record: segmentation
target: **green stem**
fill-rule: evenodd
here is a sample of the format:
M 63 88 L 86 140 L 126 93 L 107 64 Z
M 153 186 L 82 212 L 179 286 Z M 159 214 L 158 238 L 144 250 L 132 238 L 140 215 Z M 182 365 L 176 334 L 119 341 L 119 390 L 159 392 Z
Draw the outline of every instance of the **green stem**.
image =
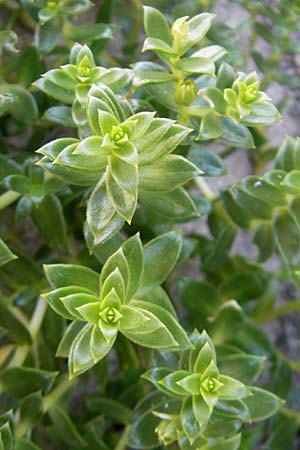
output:
M 131 425 L 127 425 L 124 430 L 122 435 L 114 450 L 125 450 L 127 446 L 127 442 L 129 433 L 131 428 Z
M 287 313 L 294 311 L 300 311 L 300 300 L 297 300 L 289 302 L 288 303 L 282 306 L 275 309 L 272 309 L 254 317 L 254 318 L 258 323 L 263 324 L 264 324 L 281 316 Z
M 285 361 L 289 366 L 292 371 L 300 373 L 300 360 L 294 360 L 288 357 L 277 349 L 277 355 L 280 359 Z
M 67 376 L 65 376 L 63 381 L 48 395 L 43 398 L 43 412 L 44 414 L 50 410 L 70 388 L 74 386 L 74 383 L 77 383 L 77 380 L 73 379 L 74 380 L 69 380 Z M 22 437 L 28 430 L 27 423 L 21 422 L 20 421 L 19 409 L 15 414 L 14 420 L 16 427 L 15 431 L 18 438 Z
M 13 191 L 8 191 L 1 195 L 0 196 L 0 210 L 5 208 L 15 201 L 15 200 L 19 198 L 21 194 Z
M 229 146 L 224 149 L 224 150 L 220 152 L 219 157 L 220 155 L 223 159 L 224 158 L 232 154 L 233 153 L 239 149 L 233 146 Z
M 77 382 L 76 378 L 71 380 L 66 376 L 64 380 L 47 396 L 43 398 L 43 409 L 44 413 L 50 410 L 67 391 L 77 383 Z
M 282 406 L 280 411 L 287 416 L 291 418 L 297 419 L 296 420 L 297 422 L 300 426 L 300 412 L 295 411 L 287 407 L 283 406 Z
M 33 342 L 35 338 L 36 338 L 43 320 L 47 309 L 47 304 L 45 300 L 39 297 L 34 311 L 30 322 L 28 328 L 31 335 Z M 29 345 L 23 345 L 18 348 L 9 365 L 11 367 L 22 366 L 26 358 L 29 351 L 30 347 Z
M 195 180 L 195 182 L 197 186 L 206 198 L 211 201 L 214 201 L 217 197 L 215 193 L 213 191 L 209 186 L 203 177 L 196 177 Z

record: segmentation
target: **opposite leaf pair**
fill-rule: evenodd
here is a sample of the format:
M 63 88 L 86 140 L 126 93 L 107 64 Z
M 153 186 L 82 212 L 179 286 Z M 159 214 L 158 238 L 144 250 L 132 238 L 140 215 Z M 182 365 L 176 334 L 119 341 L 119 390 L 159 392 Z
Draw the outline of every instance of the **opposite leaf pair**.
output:
M 166 348 L 170 350 L 181 350 L 191 347 L 189 339 L 179 324 L 172 304 L 166 293 L 159 285 L 164 281 L 176 262 L 181 248 L 181 239 L 176 233 L 170 232 L 150 241 L 143 249 L 139 236 L 135 235 L 124 243 L 118 250 L 108 258 L 102 269 L 100 276 L 92 270 L 85 267 L 60 264 L 45 266 L 46 275 L 54 290 L 45 295 L 45 299 L 57 313 L 73 321 L 69 327 L 58 349 L 57 356 L 69 356 L 69 370 L 71 376 L 78 375 L 91 367 L 106 355 L 114 344 L 119 331 L 129 339 L 140 345 L 153 348 Z

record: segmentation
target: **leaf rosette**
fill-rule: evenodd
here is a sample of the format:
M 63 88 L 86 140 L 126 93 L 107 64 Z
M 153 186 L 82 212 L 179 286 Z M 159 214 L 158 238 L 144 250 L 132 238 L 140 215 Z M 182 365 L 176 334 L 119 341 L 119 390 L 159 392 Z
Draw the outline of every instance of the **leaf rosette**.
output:
M 170 350 L 182 350 L 192 347 L 185 332 L 179 324 L 172 304 L 167 295 L 159 285 L 163 282 L 176 262 L 181 248 L 181 240 L 178 234 L 171 232 L 150 241 L 143 249 L 139 236 L 135 235 L 124 243 L 117 251 L 109 257 L 103 267 L 100 275 L 87 267 L 60 264 L 45 266 L 45 272 L 53 290 L 44 296 L 51 307 L 60 315 L 72 321 L 58 349 L 57 356 L 69 356 L 69 368 L 70 376 L 75 376 L 87 370 L 104 357 L 111 349 L 119 332 L 135 343 L 149 348 L 166 348 Z
M 182 156 L 171 154 L 189 133 L 189 129 L 169 119 L 155 118 L 152 112 L 144 112 L 133 114 L 128 103 L 120 102 L 114 93 L 106 85 L 92 87 L 89 93 L 87 105 L 87 112 L 92 135 L 80 141 L 72 138 L 58 139 L 47 144 L 37 151 L 45 156 L 38 162 L 42 167 L 71 184 L 88 185 L 97 184 L 88 201 L 87 214 L 87 233 L 91 234 L 94 245 L 101 243 L 119 230 L 125 221 L 130 224 L 136 209 L 138 198 L 152 208 L 164 212 L 164 201 L 167 203 L 171 201 L 179 203 L 174 212 L 177 219 L 197 217 L 198 213 L 191 199 L 181 186 L 202 172 L 197 167 Z

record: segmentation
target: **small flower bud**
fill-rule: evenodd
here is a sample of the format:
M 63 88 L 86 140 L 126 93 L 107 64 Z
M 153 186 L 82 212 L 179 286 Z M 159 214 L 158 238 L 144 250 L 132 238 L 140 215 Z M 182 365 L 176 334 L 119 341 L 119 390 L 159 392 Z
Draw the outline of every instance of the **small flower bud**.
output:
M 79 66 L 77 69 L 77 75 L 81 78 L 89 78 L 91 74 L 91 68 L 86 66 Z
M 175 99 L 177 104 L 180 105 L 188 106 L 196 99 L 197 95 L 197 88 L 193 80 L 181 80 L 183 81 L 178 81 L 176 84 Z
M 110 137 L 112 141 L 116 146 L 120 146 L 126 144 L 129 140 L 128 135 L 121 127 L 117 126 L 113 126 L 110 135 Z
M 118 310 L 116 308 L 112 307 L 106 307 L 101 313 L 100 311 L 100 316 L 103 321 L 109 324 L 114 324 L 118 322 L 118 321 L 122 316 Z

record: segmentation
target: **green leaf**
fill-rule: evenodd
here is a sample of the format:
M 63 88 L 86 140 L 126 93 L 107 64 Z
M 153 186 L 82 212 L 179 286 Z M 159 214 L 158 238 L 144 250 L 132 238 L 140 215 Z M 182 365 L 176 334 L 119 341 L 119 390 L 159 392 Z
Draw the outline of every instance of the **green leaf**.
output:
M 229 300 L 222 305 L 216 312 L 213 318 L 211 318 L 210 334 L 211 334 L 213 338 L 219 342 L 225 342 L 232 339 L 233 335 L 237 332 L 235 330 L 243 327 L 245 317 L 243 312 L 239 304 L 234 300 Z
M 87 223 L 94 239 L 94 245 L 103 243 L 116 234 L 124 224 L 124 219 L 118 215 L 107 193 L 105 176 L 103 176 L 90 196 L 87 207 Z
M 154 161 L 170 153 L 172 153 L 188 134 L 190 130 L 183 126 L 172 123 L 170 120 L 162 119 L 153 119 L 152 123 L 146 131 L 145 134 L 133 142 L 138 151 L 139 155 L 139 166 L 152 163 Z
M 72 104 L 75 98 L 74 92 L 67 89 L 56 84 L 50 80 L 46 78 L 40 78 L 39 80 L 35 81 L 34 85 L 37 87 L 50 97 L 51 97 L 61 102 L 69 104 Z
M 113 345 L 117 336 L 117 330 L 115 330 L 115 334 L 108 340 L 107 340 L 106 336 L 104 336 L 99 327 L 100 326 L 94 326 L 91 336 L 90 345 L 91 352 L 94 362 L 95 363 L 101 360 L 109 352 Z
M 101 273 L 100 277 L 101 293 L 101 299 L 103 298 L 103 294 L 102 290 L 104 285 L 106 281 L 117 268 L 120 273 L 124 283 L 125 290 L 127 290 L 130 278 L 129 268 L 127 260 L 125 257 L 122 246 L 108 258 L 103 267 Z M 104 291 L 104 295 L 108 293 Z M 120 291 L 120 289 L 117 290 Z
M 83 322 L 76 321 L 72 321 L 66 330 L 58 347 L 56 352 L 56 356 L 59 357 L 68 357 L 71 347 L 77 335 L 82 329 L 85 325 Z
M 44 270 L 47 278 L 50 284 L 54 288 L 73 286 L 78 286 L 89 290 L 97 295 L 99 294 L 99 275 L 92 270 L 86 267 L 78 265 L 60 264 L 54 264 L 50 265 L 44 265 Z
M 253 148 L 255 147 L 254 143 L 253 138 L 249 130 L 245 126 L 232 121 L 231 119 L 222 116 L 223 133 L 220 139 L 223 143 L 227 145 L 231 145 L 235 147 L 248 148 Z
M 79 375 L 87 370 L 92 367 L 95 363 L 91 349 L 91 337 L 93 332 L 94 326 L 91 324 L 87 323 L 79 332 L 73 342 L 70 351 L 68 363 L 70 378 Z
M 223 130 L 220 116 L 212 112 L 208 114 L 204 116 L 204 117 L 201 121 L 200 127 L 199 134 L 197 138 L 199 140 L 206 140 L 215 139 L 219 137 L 222 133 Z
M 136 150 L 133 145 L 127 144 L 126 147 L 126 152 L 128 152 L 128 158 L 127 162 L 123 157 L 119 157 L 116 153 L 109 158 L 109 165 L 111 174 L 115 181 L 120 187 L 128 192 L 128 193 L 135 194 L 137 190 L 139 181 L 138 179 L 137 154 Z
M 213 406 L 208 405 L 206 398 L 206 397 L 202 397 L 202 395 L 193 395 L 192 399 L 193 411 L 195 417 L 200 427 L 205 426 L 208 422 L 212 413 L 212 410 Z M 206 393 L 207 397 L 211 396 L 213 396 L 214 400 L 214 403 L 216 403 L 218 398 L 216 394 L 210 393 Z
M 54 106 L 47 109 L 42 117 L 42 119 L 46 120 L 56 124 L 74 128 L 75 124 L 73 120 L 71 111 L 70 107 L 64 106 Z
M 187 155 L 189 160 L 195 165 L 203 172 L 204 176 L 218 176 L 226 174 L 227 170 L 221 158 L 215 153 L 211 151 L 205 149 L 199 146 L 192 146 Z
M 248 126 L 270 126 L 274 124 L 280 120 L 280 115 L 276 107 L 272 103 L 262 102 L 264 103 L 259 103 L 251 105 L 251 113 L 243 118 L 241 122 Z
M 189 48 L 196 43 L 203 39 L 210 27 L 215 16 L 214 14 L 206 13 L 196 15 L 188 20 L 188 29 L 189 39 L 187 44 Z M 186 47 L 185 51 L 188 49 Z
M 148 165 L 141 166 L 139 173 L 139 188 L 145 191 L 158 191 L 162 192 L 167 191 L 171 191 L 186 183 L 202 172 L 196 169 L 198 168 L 180 155 L 167 155 Z
M 57 375 L 57 372 L 52 372 L 33 368 L 23 367 L 11 367 L 3 370 L 0 375 L 0 390 L 15 398 L 22 398 L 34 392 L 39 391 L 45 392 L 50 389 Z
M 8 190 L 12 190 L 21 194 L 26 194 L 30 191 L 31 187 L 31 183 L 29 178 L 23 175 L 20 175 L 16 174 L 14 175 L 10 175 L 3 180 L 3 184 Z
M 194 280 L 191 278 L 186 277 L 182 277 L 178 280 L 178 284 L 177 284 L 181 301 L 183 305 L 192 316 L 200 317 L 204 319 L 214 314 L 216 310 L 221 304 L 221 298 L 218 292 L 213 285 L 209 283 L 204 281 Z
M 141 376 L 142 378 L 147 380 L 153 384 L 156 388 L 160 390 L 164 393 L 168 395 L 172 394 L 171 393 L 169 389 L 165 386 L 165 383 L 161 382 L 164 378 L 173 373 L 172 369 L 157 367 L 158 368 L 154 368 L 150 369 L 142 375 Z M 177 388 L 177 384 L 175 387 Z
M 119 68 L 114 67 L 106 70 L 104 74 L 101 77 L 101 82 L 109 87 L 115 92 L 119 92 L 131 82 L 133 75 L 133 71 L 129 69 Z
M 10 424 L 7 422 L 0 426 L 0 440 L 1 450 L 12 450 L 13 448 L 13 433 Z
M 2 30 L 0 33 L 0 43 L 1 47 L 7 51 L 13 52 L 17 52 L 17 48 L 16 50 L 15 45 L 17 42 L 18 38 L 15 32 L 11 30 Z
M 182 406 L 181 413 L 181 418 L 183 429 L 191 445 L 196 439 L 200 433 L 200 427 L 198 422 L 194 414 L 193 407 L 193 398 L 192 396 L 188 396 L 184 401 Z
M 167 294 L 161 286 L 157 286 L 156 288 L 150 290 L 145 293 L 142 294 L 142 298 L 140 298 L 144 301 L 152 303 L 150 304 L 155 304 L 162 307 L 169 312 L 175 317 L 177 317 L 176 312 L 172 303 L 172 302 Z
M 228 53 L 226 49 L 225 48 L 218 45 L 209 45 L 198 50 L 191 55 L 193 57 L 197 57 L 206 58 L 211 60 L 214 62 L 220 59 Z
M 264 420 L 272 415 L 277 412 L 280 407 L 283 403 L 281 399 L 272 393 L 266 390 L 259 388 L 255 387 L 251 387 L 252 396 L 247 397 L 243 401 L 249 409 L 251 416 L 252 420 L 255 421 Z
M 251 416 L 249 410 L 246 405 L 244 401 L 238 400 L 225 400 L 219 399 L 215 407 L 215 411 L 218 415 L 223 417 L 227 419 L 237 419 L 247 423 L 251 423 Z
M 13 254 L 3 240 L 0 237 L 0 267 L 13 260 L 17 258 L 17 256 Z
M 213 62 L 209 59 L 208 58 L 196 57 L 187 57 L 185 58 L 181 58 L 178 62 L 174 64 L 175 69 L 183 72 L 187 74 L 206 74 L 213 75 L 215 71 L 215 67 Z
M 276 169 L 281 169 L 287 172 L 291 172 L 292 170 L 296 170 L 300 169 L 300 141 L 299 137 L 294 138 L 287 135 L 280 147 L 276 156 L 275 165 Z
M 48 245 L 52 248 L 61 251 L 67 251 L 68 247 L 68 240 L 66 224 L 61 204 L 57 196 L 53 194 L 50 194 L 45 196 L 43 200 L 39 204 L 34 206 L 31 213 L 33 220 Z
M 141 327 L 132 329 L 119 329 L 127 338 L 136 343 L 145 347 L 152 348 L 157 348 L 178 349 L 178 345 L 177 341 L 173 337 L 172 333 L 165 324 L 166 320 L 163 322 L 157 316 L 157 314 L 154 314 L 147 309 L 148 304 L 145 305 L 143 302 L 137 301 L 133 301 L 132 304 L 133 308 L 137 310 L 137 314 L 143 315 L 147 317 L 148 321 L 143 323 L 146 333 L 141 333 Z M 146 323 L 148 322 L 149 324 L 149 329 Z M 137 319 L 137 315 L 135 315 L 135 320 Z
M 144 272 L 140 291 L 145 292 L 163 283 L 174 266 L 179 256 L 182 244 L 182 239 L 176 232 L 169 232 L 154 239 L 146 244 L 144 248 Z
M 0 94 L 4 91 L 5 94 L 11 94 L 13 97 L 13 101 L 9 107 L 9 111 L 14 118 L 16 120 L 22 123 L 29 124 L 34 123 L 38 118 L 38 108 L 35 99 L 32 94 L 20 86 L 16 85 L 4 85 L 0 88 Z
M 49 304 L 54 311 L 58 314 L 65 318 L 73 320 L 75 318 L 73 314 L 67 309 L 61 299 L 67 296 L 77 294 L 85 294 L 90 295 L 93 293 L 87 289 L 80 286 L 66 286 L 54 290 L 48 293 L 41 295 Z
M 219 369 L 222 374 L 236 377 L 239 380 L 247 385 L 255 383 L 255 382 L 262 372 L 264 368 L 265 362 L 265 358 L 253 355 L 249 355 L 244 353 L 237 353 L 235 354 L 230 354 L 222 356 L 218 358 L 218 365 Z
M 63 20 L 61 16 L 56 15 L 44 24 L 39 24 L 36 31 L 36 44 L 41 53 L 48 53 L 54 48 L 58 41 L 60 36 L 60 32 L 62 28 L 62 20 Z
M 283 260 L 288 267 L 298 268 L 300 263 L 300 230 L 296 221 L 292 214 L 288 210 L 284 210 L 276 216 L 273 225 L 274 235 L 277 248 Z
M 222 383 L 223 384 L 218 391 L 219 396 L 224 399 L 234 400 L 238 399 L 242 399 L 250 395 L 252 395 L 251 394 L 248 388 L 242 383 L 236 379 L 223 374 L 219 376 L 218 381 Z
M 7 332 L 7 336 L 14 342 L 21 345 L 27 344 L 27 345 L 32 343 L 32 339 L 29 331 L 26 325 L 19 314 L 17 309 L 9 305 L 4 299 L 0 298 L 0 326 L 4 328 Z
M 138 233 L 132 237 L 125 242 L 122 246 L 122 250 L 128 266 L 128 276 L 129 274 L 127 285 L 127 298 L 130 299 L 134 294 L 137 290 L 140 284 L 143 275 L 144 265 L 144 257 L 142 245 L 140 238 Z
M 174 50 L 172 46 L 168 45 L 165 41 L 157 38 L 152 37 L 148 37 L 145 41 L 142 50 L 143 52 L 148 50 L 155 51 L 159 53 L 163 53 L 167 55 L 174 56 L 176 55 L 176 51 Z
M 99 397 L 92 397 L 87 399 L 87 405 L 88 409 L 94 413 L 100 414 L 104 414 L 106 418 L 112 421 L 113 423 L 126 425 L 129 421 L 131 414 L 131 410 L 121 402 L 117 401 L 107 398 L 97 396 Z
M 22 436 L 24 435 L 38 424 L 42 417 L 43 413 L 43 409 L 42 396 L 40 391 L 31 394 L 23 398 L 20 404 L 19 411 L 20 417 L 20 421 L 18 425 L 18 436 Z
M 73 317 L 72 319 L 83 320 L 97 324 L 99 318 L 100 306 L 99 299 L 95 296 L 84 293 L 74 293 L 60 298 L 64 306 Z
M 187 396 L 188 394 L 186 390 L 180 383 L 183 379 L 190 375 L 190 372 L 183 370 L 178 370 L 165 375 L 156 381 L 158 381 L 156 388 L 161 389 L 167 391 L 165 392 L 172 395 Z M 198 393 L 199 391 L 199 382 L 198 384 Z M 198 376 L 198 381 L 200 381 L 199 378 Z
M 165 18 L 162 13 L 156 9 L 148 6 L 144 6 L 144 25 L 147 36 L 153 38 L 159 39 L 165 42 L 170 45 L 172 45 L 173 38 L 171 33 L 170 28 Z
M 153 315 L 148 314 L 148 311 L 131 305 L 131 304 L 127 305 L 122 305 L 120 309 L 122 316 L 120 320 L 120 331 L 125 333 L 130 333 L 139 334 L 137 333 L 145 334 L 152 333 L 159 328 L 163 327 L 163 324 Z
M 160 216 L 166 221 L 179 223 L 198 218 L 199 217 L 199 213 L 193 201 L 187 192 L 182 188 L 178 188 L 173 191 L 161 193 L 156 193 L 141 191 L 139 195 L 140 200 L 151 210 Z
M 113 25 L 103 24 L 105 23 L 99 23 L 84 25 L 78 25 L 74 26 L 68 21 L 66 25 L 63 29 L 64 36 L 68 39 L 70 39 L 75 42 L 84 42 L 92 40 L 105 40 L 112 39 L 114 30 Z
M 12 159 L 7 155 L 0 155 L 0 181 L 2 182 L 3 179 L 9 175 L 20 173 L 21 173 L 21 167 Z
M 86 443 L 73 422 L 70 417 L 62 407 L 57 404 L 50 409 L 49 414 L 52 422 L 55 426 L 55 430 L 57 434 L 58 434 L 60 438 L 65 444 L 74 448 L 77 447 L 85 447 Z
M 236 434 L 238 435 L 233 436 L 221 441 L 222 442 L 218 442 L 209 446 L 209 450 L 237 450 L 240 448 L 241 440 L 241 434 Z
M 142 309 L 145 314 L 148 313 L 155 316 L 159 320 L 160 320 L 164 327 L 172 337 L 173 344 L 174 350 L 182 350 L 186 349 L 191 348 L 191 344 L 189 339 L 186 333 L 179 323 L 176 317 L 162 307 L 155 304 L 149 302 L 145 302 L 141 300 L 133 300 L 130 302 L 130 306 L 135 307 Z M 158 330 L 157 332 L 157 336 L 155 339 L 158 345 L 154 346 L 160 348 L 159 343 Z M 171 340 L 170 343 L 168 346 L 171 346 Z
M 108 196 L 116 212 L 129 224 L 131 223 L 134 214 L 136 209 L 137 201 L 137 189 L 133 192 L 129 192 L 119 185 L 118 183 L 112 175 L 110 170 L 108 170 L 106 178 L 106 188 Z M 137 181 L 137 171 L 135 168 L 135 176 L 134 185 Z
M 121 301 L 122 303 L 125 299 L 125 283 L 119 268 L 118 265 L 110 274 L 106 276 L 106 278 L 101 279 L 101 299 L 104 299 L 111 291 L 113 288 L 116 292 L 116 293 Z M 127 275 L 127 265 L 126 267 L 126 277 Z
M 131 421 L 132 425 L 129 432 L 128 443 L 129 446 L 137 449 L 141 449 L 145 450 L 157 447 L 159 444 L 155 430 L 160 420 L 159 418 L 154 416 L 153 411 L 162 405 L 171 399 L 156 391 L 151 393 L 146 397 L 145 397 L 137 404 Z
M 41 450 L 41 448 L 37 446 L 29 440 L 21 438 L 17 438 L 15 444 L 14 450 Z
M 165 71 L 160 70 L 154 71 L 156 70 L 139 70 L 138 66 L 139 62 L 135 66 L 133 83 L 136 88 L 149 84 L 163 83 L 175 80 L 175 76 Z

